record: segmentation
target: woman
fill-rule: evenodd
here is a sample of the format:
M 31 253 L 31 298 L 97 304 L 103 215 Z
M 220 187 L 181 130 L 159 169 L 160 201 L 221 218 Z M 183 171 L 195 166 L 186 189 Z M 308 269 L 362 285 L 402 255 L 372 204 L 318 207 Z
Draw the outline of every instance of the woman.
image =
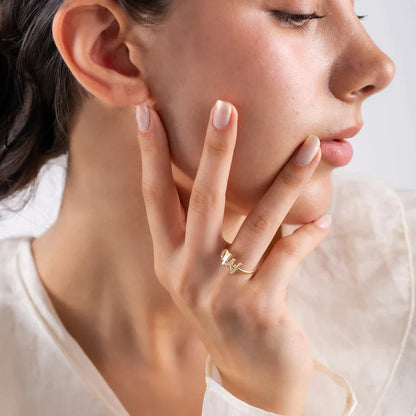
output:
M 328 212 L 332 198 L 331 172 L 351 160 L 351 149 L 347 143 L 323 143 L 326 139 L 352 137 L 362 128 L 361 105 L 364 99 L 388 86 L 394 75 L 394 63 L 371 41 L 348 0 L 315 2 L 192 0 L 127 1 L 83 0 L 2 3 L 2 72 L 11 77 L 2 93 L 1 138 L 5 143 L 0 168 L 1 198 L 9 197 L 30 183 L 46 160 L 69 151 L 69 164 L 64 194 L 57 222 L 39 238 L 10 239 L 2 241 L 2 337 L 4 341 L 1 414 L 67 414 L 196 415 L 239 414 L 262 415 L 343 414 L 372 409 L 379 405 L 373 401 L 360 409 L 348 381 L 314 358 L 307 334 L 287 303 L 288 285 L 298 267 L 327 237 L 331 239 Z M 335 384 L 347 388 L 348 400 L 336 390 L 312 391 L 314 367 Z M 321 264 L 307 276 L 311 283 L 332 270 Z M 304 298 L 325 303 L 325 294 L 308 294 Z M 344 264 L 353 269 L 355 258 L 345 258 Z M 284 227 L 302 225 L 291 234 Z M 347 208 L 333 214 L 351 215 Z M 333 354 L 343 350 L 333 343 Z M 347 241 L 335 233 L 339 244 Z

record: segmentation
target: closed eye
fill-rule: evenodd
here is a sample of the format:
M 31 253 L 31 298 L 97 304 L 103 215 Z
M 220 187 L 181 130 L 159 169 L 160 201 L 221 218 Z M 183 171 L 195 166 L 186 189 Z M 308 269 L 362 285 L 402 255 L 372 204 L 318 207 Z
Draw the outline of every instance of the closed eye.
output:
M 311 20 L 316 19 L 320 19 L 325 17 L 325 15 L 321 16 L 317 15 L 315 12 L 311 14 L 294 14 L 276 10 L 272 11 L 271 12 L 276 19 L 286 27 L 293 28 L 301 29 L 302 30 L 306 30 Z M 356 15 L 361 20 L 368 16 Z

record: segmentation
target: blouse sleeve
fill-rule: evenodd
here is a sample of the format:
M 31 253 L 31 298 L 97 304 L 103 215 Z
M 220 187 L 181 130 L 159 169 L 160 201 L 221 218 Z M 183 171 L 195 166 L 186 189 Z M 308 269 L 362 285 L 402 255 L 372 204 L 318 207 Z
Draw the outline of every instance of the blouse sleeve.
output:
M 315 373 L 312 379 L 311 386 L 306 403 L 305 416 L 321 416 L 325 414 L 330 414 L 334 416 L 348 416 L 352 415 L 357 403 L 356 397 L 348 381 L 341 376 L 334 373 L 321 362 L 314 360 Z M 250 405 L 234 396 L 223 387 L 221 383 L 221 377 L 215 365 L 212 361 L 209 354 L 206 361 L 206 382 L 207 386 L 203 401 L 202 416 L 283 416 Z
M 282 416 L 253 406 L 239 399 L 226 390 L 221 383 L 221 377 L 215 365 L 212 361 L 209 354 L 206 361 L 206 383 L 207 387 L 204 396 L 202 412 L 202 416 L 275 416 Z

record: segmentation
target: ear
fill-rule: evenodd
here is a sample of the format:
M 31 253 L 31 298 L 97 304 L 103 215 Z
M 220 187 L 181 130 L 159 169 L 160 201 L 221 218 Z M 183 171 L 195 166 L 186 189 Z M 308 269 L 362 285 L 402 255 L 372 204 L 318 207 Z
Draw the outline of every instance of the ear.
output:
M 149 90 L 143 79 L 143 74 L 141 70 L 143 53 L 142 46 L 128 39 L 135 25 L 115 0 L 66 0 L 54 16 L 52 31 L 54 40 L 59 51 L 71 72 L 83 87 L 101 100 L 113 106 L 133 106 L 147 101 L 149 97 Z

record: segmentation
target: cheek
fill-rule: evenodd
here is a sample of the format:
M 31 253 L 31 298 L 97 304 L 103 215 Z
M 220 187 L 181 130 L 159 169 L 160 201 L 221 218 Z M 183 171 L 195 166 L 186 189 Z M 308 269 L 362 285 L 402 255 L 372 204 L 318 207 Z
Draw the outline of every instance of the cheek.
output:
M 270 186 L 278 173 L 291 157 L 299 145 L 312 133 L 318 134 L 317 127 L 322 117 L 322 87 L 318 81 L 319 70 L 314 65 L 314 58 L 307 55 L 288 41 L 273 42 L 270 35 L 263 38 L 259 34 L 255 36 L 242 35 L 239 49 L 234 49 L 233 54 L 228 56 L 224 65 L 230 68 L 236 68 L 232 77 L 226 77 L 226 83 L 220 87 L 227 91 L 239 111 L 239 133 L 229 183 L 228 200 L 241 207 L 245 213 L 249 212 Z M 321 185 L 314 190 L 325 191 Z M 322 171 L 329 173 L 327 168 Z
M 321 117 L 318 112 L 317 91 L 323 88 L 316 83 L 318 70 L 314 65 L 314 58 L 282 35 L 280 40 L 274 31 L 259 28 L 258 21 L 245 21 L 244 25 L 236 23 L 223 32 L 216 27 L 202 27 L 194 30 L 195 37 L 177 40 L 177 47 L 167 48 L 154 68 L 155 78 L 164 82 L 155 83 L 152 91 L 156 93 L 169 138 L 172 158 L 176 166 L 190 178 L 195 177 L 203 146 L 210 109 L 217 99 L 228 100 L 235 105 L 239 113 L 238 137 L 229 182 L 227 197 L 230 207 L 242 213 L 248 213 L 258 202 L 298 146 L 308 135 Z M 314 202 L 325 200 L 317 193 L 325 191 L 325 180 L 313 186 L 293 208 L 295 217 L 299 217 L 300 211 L 308 207 L 307 198 Z

